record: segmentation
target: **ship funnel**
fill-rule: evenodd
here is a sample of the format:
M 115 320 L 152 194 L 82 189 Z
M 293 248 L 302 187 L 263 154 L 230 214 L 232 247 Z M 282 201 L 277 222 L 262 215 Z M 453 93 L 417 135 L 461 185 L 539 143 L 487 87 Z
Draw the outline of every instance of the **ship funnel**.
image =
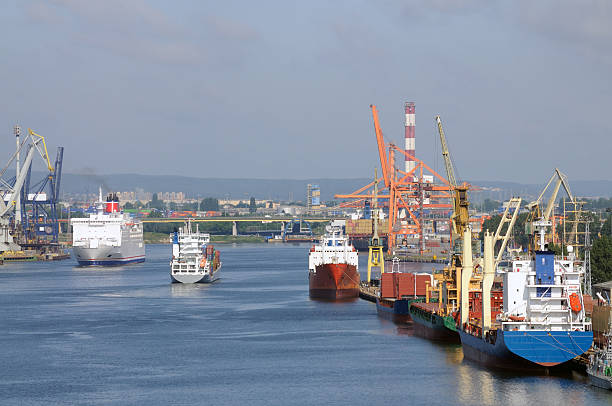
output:
M 120 211 L 119 208 L 119 201 L 118 197 L 116 193 L 110 193 L 107 197 L 107 199 L 105 203 L 105 212 L 108 213 L 115 213 Z

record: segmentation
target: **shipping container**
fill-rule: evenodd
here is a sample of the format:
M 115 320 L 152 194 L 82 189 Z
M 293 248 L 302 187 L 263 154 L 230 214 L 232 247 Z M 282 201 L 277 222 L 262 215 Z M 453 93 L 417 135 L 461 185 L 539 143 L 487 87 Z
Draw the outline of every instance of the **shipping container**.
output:
M 381 297 L 386 298 L 395 298 L 399 299 L 404 298 L 409 298 L 417 296 L 424 297 L 426 294 L 427 281 L 431 286 L 432 282 L 432 275 L 423 273 L 416 274 L 414 273 L 384 273 L 381 278 Z

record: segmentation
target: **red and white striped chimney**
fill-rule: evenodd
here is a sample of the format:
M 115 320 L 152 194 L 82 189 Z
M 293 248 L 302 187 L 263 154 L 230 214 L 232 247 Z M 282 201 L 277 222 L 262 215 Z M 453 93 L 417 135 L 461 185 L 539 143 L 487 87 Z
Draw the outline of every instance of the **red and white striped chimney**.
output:
M 415 156 L 415 104 L 412 102 L 405 102 L 405 150 L 409 155 Z M 409 172 L 416 167 L 416 162 L 412 159 L 406 156 L 405 161 L 405 171 Z

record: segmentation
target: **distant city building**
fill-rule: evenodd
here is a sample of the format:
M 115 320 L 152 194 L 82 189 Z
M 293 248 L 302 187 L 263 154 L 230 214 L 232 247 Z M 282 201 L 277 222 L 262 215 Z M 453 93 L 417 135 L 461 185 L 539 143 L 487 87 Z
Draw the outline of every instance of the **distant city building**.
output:
M 223 207 L 226 206 L 237 206 L 241 204 L 249 204 L 250 199 L 219 199 L 219 205 Z M 265 205 L 265 207 L 269 207 L 273 208 L 278 207 L 279 202 L 278 204 L 270 200 L 257 200 L 257 198 L 255 202 L 257 206 Z
M 315 184 L 307 184 L 307 213 L 311 213 L 318 210 L 321 206 L 320 195 L 320 190 L 319 185 Z
M 185 201 L 185 196 L 184 192 L 158 192 L 157 195 L 158 199 L 163 201 L 167 201 L 181 203 Z

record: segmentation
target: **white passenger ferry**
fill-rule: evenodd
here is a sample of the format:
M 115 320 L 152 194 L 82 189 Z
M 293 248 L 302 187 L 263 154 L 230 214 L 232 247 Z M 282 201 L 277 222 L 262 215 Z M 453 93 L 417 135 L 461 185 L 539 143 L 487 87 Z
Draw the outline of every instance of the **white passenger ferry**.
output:
M 73 231 L 73 252 L 78 264 L 83 266 L 94 265 L 100 265 L 104 266 L 140 262 L 145 262 L 145 251 L 143 239 L 143 229 L 142 222 L 134 219 L 129 215 L 120 211 L 119 202 L 116 194 L 109 194 L 106 201 L 102 201 L 102 193 L 100 188 L 99 199 L 96 212 L 87 218 L 71 218 L 71 223 Z

